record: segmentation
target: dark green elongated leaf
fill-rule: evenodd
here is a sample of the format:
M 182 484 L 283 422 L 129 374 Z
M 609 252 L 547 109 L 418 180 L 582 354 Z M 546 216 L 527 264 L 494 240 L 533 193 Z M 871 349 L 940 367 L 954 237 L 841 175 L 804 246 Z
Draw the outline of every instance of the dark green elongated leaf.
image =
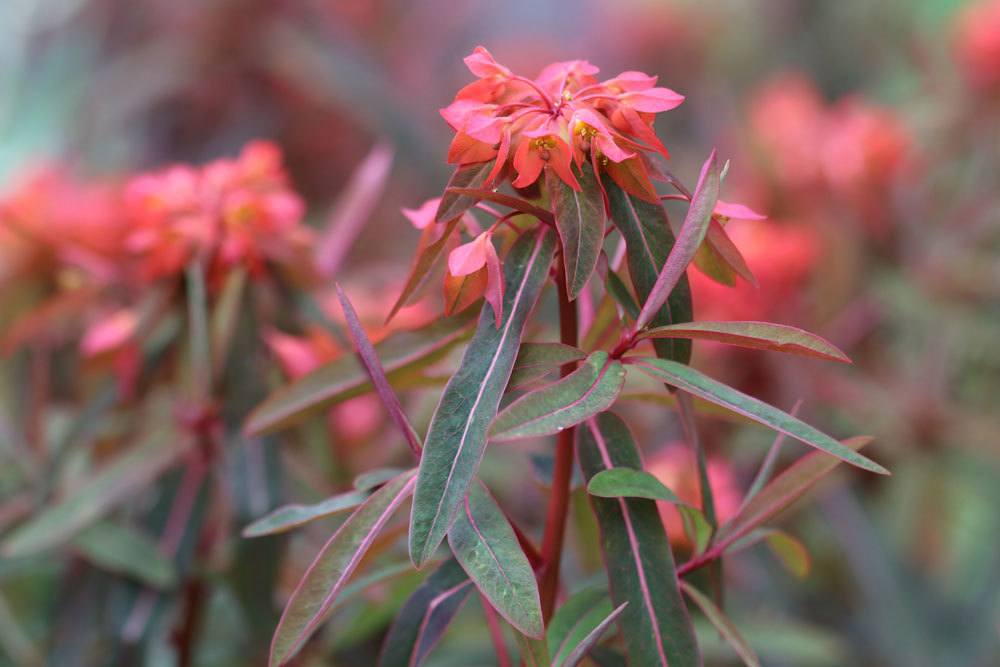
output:
M 549 435 L 579 423 L 591 416 L 610 407 L 617 397 L 624 383 L 625 373 L 621 363 L 615 360 L 609 360 L 608 352 L 596 351 L 589 356 L 584 364 L 562 379 L 526 394 L 504 409 L 496 418 L 491 427 L 490 438 L 495 441 L 507 441 L 522 438 Z
M 643 305 L 635 327 L 641 329 L 651 322 L 685 274 L 687 268 L 693 259 L 706 234 L 719 193 L 720 177 L 716 151 L 714 149 L 703 166 L 685 219 L 674 245 Z
M 724 227 L 713 217 L 709 223 L 705 239 L 695 256 L 694 263 L 702 272 L 724 285 L 735 286 L 737 274 L 752 285 L 757 286 L 757 282 L 738 248 L 726 233 Z
M 250 413 L 244 428 L 248 435 L 255 436 L 279 430 L 333 405 L 371 390 L 371 384 L 365 371 L 354 355 L 345 355 L 278 390 Z M 391 382 L 406 373 L 430 365 L 444 356 L 451 347 L 468 336 L 471 319 L 468 313 L 436 321 L 423 328 L 394 334 L 374 347 Z
M 625 314 L 634 320 L 639 316 L 639 308 L 625 284 L 616 272 L 609 270 L 607 275 L 606 286 L 608 292 L 622 308 Z
M 673 558 L 665 530 L 654 501 L 640 498 L 619 498 L 609 499 L 589 496 L 601 530 L 601 543 L 613 604 L 629 603 L 618 619 L 631 663 L 638 665 L 669 665 L 673 667 L 687 667 L 701 664 L 693 628 L 679 591 Z M 605 412 L 587 421 L 585 427 L 577 428 L 577 444 L 581 467 L 588 481 L 604 470 L 622 467 L 641 469 L 640 456 L 627 426 L 616 414 Z
M 384 640 L 378 663 L 379 667 L 407 667 L 420 664 L 440 638 L 464 603 L 473 587 L 465 572 L 455 559 L 449 559 L 435 571 L 412 593 L 398 613 Z
M 587 488 L 589 494 L 606 498 L 629 497 L 665 501 L 680 505 L 688 505 L 681 500 L 667 487 L 651 474 L 644 471 L 626 467 L 615 467 L 598 473 L 591 478 Z
M 463 165 L 459 166 L 448 181 L 435 216 L 437 222 L 447 222 L 459 217 L 477 203 L 476 198 L 447 191 L 451 188 L 478 189 L 483 185 L 494 165 L 495 159 L 485 162 Z
M 269 664 L 274 667 L 288 663 L 328 616 L 337 597 L 391 515 L 409 496 L 415 484 L 413 471 L 408 471 L 386 484 L 365 501 L 331 537 L 306 571 L 287 603 L 272 639 Z
M 700 321 L 653 328 L 642 333 L 641 338 L 687 338 L 701 340 L 710 340 L 743 347 L 791 353 L 849 363 L 850 359 L 833 344 L 818 336 L 807 331 L 794 327 L 766 322 L 744 321 Z
M 799 498 L 841 463 L 841 459 L 822 452 L 814 452 L 801 458 L 778 475 L 747 503 L 738 514 L 721 526 L 716 537 L 716 544 L 723 548 L 746 535 L 758 527 Z M 843 441 L 842 446 L 851 451 L 857 450 L 872 442 L 873 438 L 865 436 L 860 436 Z
M 581 662 L 600 639 L 607 629 L 622 613 L 629 603 L 623 602 L 602 619 L 594 628 L 575 645 L 560 664 L 566 667 L 574 667 Z
M 642 302 L 646 301 L 668 256 L 674 245 L 674 238 L 666 213 L 661 204 L 650 203 L 624 192 L 610 181 L 604 183 L 608 195 L 612 219 L 626 242 L 626 259 L 629 273 L 637 298 Z M 687 277 L 683 274 L 668 299 L 653 316 L 649 323 L 656 326 L 685 322 L 692 320 L 692 301 Z M 658 356 L 687 364 L 691 355 L 691 342 L 683 339 L 664 339 L 652 341 Z
M 732 647 L 746 667 L 760 667 L 760 662 L 755 652 L 729 618 L 716 605 L 711 599 L 689 583 L 681 580 L 681 587 L 685 594 L 692 599 L 712 624 Z
M 509 379 L 528 315 L 536 302 L 547 277 L 554 249 L 554 238 L 547 228 L 542 227 L 522 236 L 511 249 L 505 261 L 504 319 L 497 328 L 491 306 L 484 305 L 477 330 L 464 355 L 459 368 L 449 381 L 431 420 L 420 465 L 414 497 L 409 534 L 410 557 L 418 567 L 432 556 L 457 514 L 485 450 L 487 429 L 495 416 L 500 399 Z
M 589 163 L 585 161 L 576 176 L 582 189 L 578 191 L 570 187 L 552 170 L 545 170 L 545 184 L 554 213 L 556 226 L 560 238 L 567 290 L 570 300 L 574 300 L 584 288 L 596 268 L 604 237 L 605 215 L 602 190 Z
M 653 377 L 701 398 L 717 403 L 747 417 L 832 455 L 860 468 L 881 474 L 889 474 L 888 470 L 813 427 L 778 409 L 715 380 L 687 366 L 662 359 L 639 358 L 630 360 L 638 369 Z
M 354 479 L 353 484 L 356 491 L 370 491 L 381 485 L 405 471 L 407 469 L 396 467 L 386 467 L 373 469 L 367 472 L 360 474 Z
M 586 355 L 582 350 L 565 344 L 552 342 L 540 343 L 526 342 L 521 345 L 506 389 L 510 390 L 527 384 L 557 370 L 567 363 L 571 363 L 585 359 Z
M 612 609 L 606 587 L 590 587 L 578 592 L 569 598 L 556 612 L 548 624 L 546 636 L 552 667 L 575 665 L 597 641 L 608 625 L 616 619 L 620 611 Z
M 294 529 L 312 521 L 324 518 L 355 508 L 366 500 L 369 494 L 361 491 L 351 491 L 335 495 L 320 502 L 309 505 L 291 504 L 280 507 L 243 528 L 242 537 L 250 538 L 281 533 Z
M 496 502 L 480 482 L 472 486 L 458 516 L 448 534 L 449 544 L 456 559 L 479 590 L 500 614 L 518 630 L 529 637 L 542 638 L 544 631 L 538 588 L 533 570 L 517 539 L 513 529 Z
M 91 526 L 73 538 L 73 545 L 88 561 L 108 571 L 133 577 L 156 588 L 169 588 L 175 586 L 177 579 L 177 573 L 173 562 L 163 554 L 153 539 L 134 528 L 108 521 L 102 521 Z
M 189 442 L 176 442 L 172 433 L 164 431 L 153 431 L 144 442 L 122 455 L 91 477 L 71 493 L 10 532 L 0 547 L 0 553 L 7 557 L 23 557 L 51 548 L 68 540 L 84 528 L 102 517 L 116 505 L 147 486 L 180 459 L 190 446 Z

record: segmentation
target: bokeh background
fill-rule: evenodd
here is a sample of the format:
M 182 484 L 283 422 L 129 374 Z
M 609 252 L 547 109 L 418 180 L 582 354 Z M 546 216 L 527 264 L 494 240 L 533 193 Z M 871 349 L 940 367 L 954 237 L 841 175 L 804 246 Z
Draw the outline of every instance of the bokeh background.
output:
M 389 309 L 419 234 L 398 212 L 439 194 L 450 171 L 444 160 L 451 132 L 437 112 L 470 77 L 461 58 L 481 43 L 515 71 L 532 74 L 549 61 L 585 57 L 609 76 L 627 68 L 650 72 L 688 100 L 656 123 L 677 174 L 689 182 L 713 145 L 731 161 L 726 195 L 768 215 L 765 222 L 733 222 L 729 228 L 761 285 L 726 288 L 693 274 L 696 318 L 767 319 L 815 330 L 846 350 L 856 363 L 844 367 L 713 348 L 698 348 L 696 365 L 787 410 L 801 399 L 800 414 L 835 433 L 876 435 L 871 455 L 894 470 L 889 480 L 845 472 L 781 523 L 813 553 L 810 571 L 797 577 L 768 552 L 747 552 L 730 570 L 729 612 L 768 665 L 1000 666 L 1000 53 L 1000 4 L 994 0 L 796 0 L 435 1 L 345 0 L 4 0 L 0 5 L 0 198 L 10 203 L 37 168 L 50 164 L 77 179 L 115 184 L 132 173 L 176 162 L 201 163 L 237 152 L 248 139 L 269 138 L 283 150 L 292 182 L 305 199 L 310 223 L 320 227 L 371 147 L 385 142 L 395 154 L 389 177 L 338 272 L 366 300 L 372 323 Z M 20 664 L 41 652 L 62 666 L 74 664 L 87 613 L 57 555 L 47 562 L 0 561 L 0 664 Z M 722 422 L 706 426 L 723 513 L 734 510 L 771 438 L 765 431 Z M 218 594 L 197 665 L 254 664 L 251 636 L 227 612 L 233 602 Z M 634 412 L 650 466 L 677 487 L 692 483 L 676 455 L 667 418 L 647 405 Z M 331 423 L 346 470 L 361 469 L 369 455 L 360 443 L 383 427 L 377 404 L 360 404 Z M 368 664 L 348 647 L 384 629 L 385 619 L 358 618 L 351 609 L 331 640 L 332 664 Z M 515 465 L 495 461 L 485 473 L 524 516 L 542 497 Z M 21 480 L 10 463 L 0 475 L 0 531 L 17 521 Z M 17 415 L 23 363 L 12 353 L 0 365 L 7 419 Z M 0 327 L 12 323 L 11 296 L 22 287 L 12 247 L 0 248 L 5 311 Z M 705 634 L 711 664 L 737 664 L 717 636 Z M 149 649 L 143 664 L 171 664 L 167 650 Z M 464 664 L 443 645 L 439 664 Z M 285 485 L 287 499 L 303 495 L 294 481 Z

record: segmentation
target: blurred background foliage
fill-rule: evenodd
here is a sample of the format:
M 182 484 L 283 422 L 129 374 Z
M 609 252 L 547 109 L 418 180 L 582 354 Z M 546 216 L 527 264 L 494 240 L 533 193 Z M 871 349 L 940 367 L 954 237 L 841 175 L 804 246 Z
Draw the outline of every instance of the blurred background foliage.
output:
M 366 0 L 5 0 L 0 7 L 0 192 L 11 192 L 25 169 L 52 162 L 79 177 L 113 182 L 130 173 L 175 162 L 205 163 L 262 136 L 281 146 L 294 188 L 306 199 L 310 222 L 319 227 L 373 144 L 387 141 L 395 153 L 391 175 L 337 276 L 368 303 L 366 322 L 376 327 L 393 300 L 419 234 L 398 213 L 439 192 L 449 172 L 444 160 L 450 132 L 436 112 L 469 77 L 460 59 L 480 42 L 514 70 L 531 72 L 554 59 L 587 58 L 608 75 L 627 68 L 651 72 L 688 100 L 657 125 L 677 173 L 690 182 L 710 146 L 732 159 L 728 188 L 771 220 L 731 223 L 730 231 L 762 285 L 729 289 L 694 276 L 696 318 L 770 319 L 819 332 L 847 351 L 856 363 L 850 367 L 698 346 L 694 363 L 787 410 L 802 398 L 801 414 L 837 434 L 870 433 L 878 438 L 871 453 L 895 472 L 888 480 L 846 472 L 782 522 L 813 554 L 809 572 L 798 578 L 769 553 L 753 549 L 732 560 L 728 611 L 768 665 L 998 665 L 1000 658 L 1000 175 L 1000 9 L 971 14 L 990 0 L 776 0 L 417 2 Z M 148 589 L 120 587 L 63 550 L 36 557 L 0 559 L 0 664 L 174 664 L 169 619 L 134 654 L 114 643 L 124 615 Z M 290 539 L 242 541 L 234 534 L 215 561 L 196 562 L 209 593 L 194 664 L 237 665 L 258 663 L 281 599 L 323 537 L 323 526 Z M 376 403 L 363 401 L 299 430 L 295 451 L 257 477 L 241 455 L 227 459 L 226 483 L 253 488 L 228 510 L 248 522 L 282 500 L 316 500 L 399 449 Z M 418 578 L 394 571 L 345 604 L 324 639 L 328 664 L 370 664 L 378 637 Z M 0 532 L 18 523 L 39 501 L 17 444 L 31 354 L 14 350 L 0 362 L 3 439 L 0 475 Z M 721 487 L 732 488 L 736 506 L 771 438 L 759 428 L 715 420 L 705 424 Z M 42 425 L 50 439 L 94 443 L 73 430 L 96 428 L 80 416 L 103 414 L 101 384 L 93 379 L 85 392 L 56 394 Z M 514 459 L 493 456 L 482 474 L 528 526 L 538 526 L 542 492 Z M 682 487 L 670 449 L 678 429 L 669 412 L 636 403 L 629 418 L 641 441 L 662 443 L 645 452 L 649 465 Z M 490 664 L 483 632 L 470 611 L 428 664 Z M 137 508 L 150 528 L 163 524 L 174 493 L 184 493 L 188 471 L 171 473 Z M 231 381 L 247 393 L 226 403 L 235 424 L 281 379 L 272 370 L 266 383 Z M 3 277 L 0 326 L 11 326 L 28 283 Z M 55 485 L 87 468 L 72 451 L 47 473 Z M 713 631 L 701 632 L 710 664 L 736 664 Z M 417 423 L 426 424 L 436 393 L 405 395 Z M 581 578 L 592 572 L 597 555 L 583 550 L 568 565 Z M 153 595 L 149 614 L 174 614 Z M 279 326 L 288 335 L 303 333 L 293 317 Z M 586 520 L 571 533 L 586 544 Z M 194 548 L 179 547 L 180 570 Z

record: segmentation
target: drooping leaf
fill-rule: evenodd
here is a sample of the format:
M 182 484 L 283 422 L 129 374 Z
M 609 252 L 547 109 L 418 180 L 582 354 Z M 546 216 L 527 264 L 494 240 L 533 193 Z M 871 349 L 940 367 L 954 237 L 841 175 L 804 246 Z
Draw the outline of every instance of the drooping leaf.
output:
M 161 552 L 156 542 L 149 536 L 134 528 L 122 524 L 109 521 L 102 521 L 92 525 L 74 538 L 72 543 L 85 559 L 107 571 L 133 577 L 153 587 L 162 589 L 174 587 L 177 580 L 177 573 L 173 562 Z
M 463 605 L 473 587 L 465 572 L 455 559 L 449 559 L 436 570 L 412 593 L 398 613 L 384 640 L 378 663 L 379 667 L 409 667 L 421 664 Z
M 715 380 L 687 366 L 666 360 L 646 358 L 636 358 L 629 360 L 637 368 L 652 377 L 706 400 L 715 402 L 747 417 L 863 469 L 880 474 L 889 474 L 888 470 L 813 427 L 778 409 Z
M 500 399 L 509 379 L 525 324 L 546 280 L 554 248 L 554 238 L 547 228 L 541 227 L 517 240 L 505 260 L 506 280 L 504 318 L 500 327 L 496 328 L 491 306 L 484 306 L 476 333 L 465 352 L 459 368 L 447 384 L 430 424 L 421 461 L 414 498 L 409 535 L 410 557 L 418 567 L 432 556 L 457 514 L 485 450 L 487 429 L 495 416 Z
M 615 467 L 598 473 L 591 478 L 587 487 L 588 493 L 592 495 L 607 498 L 631 497 L 665 501 L 680 505 L 688 505 L 655 477 L 647 472 L 626 467 Z
M 291 504 L 280 507 L 243 528 L 242 534 L 243 538 L 251 538 L 282 533 L 301 526 L 312 521 L 321 519 L 355 508 L 367 499 L 368 494 L 360 491 L 350 491 L 332 496 L 320 502 L 311 505 Z
M 406 469 L 398 467 L 382 467 L 367 471 L 356 476 L 353 482 L 353 486 L 356 491 L 371 491 L 405 471 Z
M 738 248 L 730 238 L 721 224 L 713 217 L 709 223 L 705 239 L 695 256 L 693 262 L 701 271 L 718 282 L 728 286 L 734 286 L 737 274 L 752 285 L 756 286 L 757 282 Z
M 463 216 L 459 215 L 443 223 L 437 223 L 444 226 L 440 229 L 435 225 L 431 225 L 422 231 L 416 254 L 400 294 L 386 318 L 387 323 L 419 293 L 427 278 L 443 255 L 462 220 Z
M 670 545 L 655 502 L 641 498 L 604 498 L 589 496 L 601 530 L 601 544 L 613 605 L 629 602 L 619 618 L 619 626 L 632 664 L 683 667 L 699 665 L 700 660 L 693 628 L 680 594 Z M 577 429 L 577 444 L 581 467 L 588 481 L 604 470 L 622 467 L 641 469 L 640 456 L 627 426 L 616 414 L 605 412 L 587 421 L 586 426 Z
M 31 555 L 63 543 L 106 514 L 115 506 L 147 486 L 182 458 L 190 445 L 187 441 L 177 442 L 171 432 L 158 430 L 151 433 L 144 442 L 120 456 L 88 479 L 72 492 L 8 533 L 0 548 L 0 553 L 7 557 L 21 557 Z
M 385 485 L 365 501 L 329 539 L 305 573 L 287 603 L 272 639 L 269 664 L 274 667 L 288 663 L 298 652 L 309 638 L 326 619 L 337 597 L 384 525 L 398 507 L 411 493 L 415 483 L 414 472 L 408 471 Z
M 419 437 L 406 416 L 399 401 L 388 380 L 384 369 L 375 349 L 364 330 L 354 308 L 338 283 L 336 287 L 337 293 L 356 352 L 384 407 L 414 454 L 419 456 L 422 448 Z
M 553 383 L 530 392 L 512 403 L 497 416 L 491 427 L 490 439 L 500 442 L 529 437 L 535 437 L 553 434 L 583 421 L 589 417 L 610 407 L 614 402 L 624 383 L 625 373 L 621 363 L 616 360 L 610 360 L 607 352 L 596 351 L 578 368 L 570 374 Z
M 485 266 L 474 272 L 461 276 L 454 276 L 449 273 L 445 276 L 443 289 L 444 293 L 444 313 L 449 316 L 461 312 L 482 298 L 487 288 L 488 278 L 487 268 Z
M 607 627 L 619 615 L 612 608 L 606 587 L 589 587 L 574 594 L 554 614 L 547 627 L 546 636 L 552 667 L 574 665 L 573 659 L 580 660 L 593 645 Z M 588 644 L 588 640 L 596 631 L 598 635 Z
M 579 191 L 570 187 L 552 170 L 545 170 L 545 184 L 554 214 L 561 245 L 566 284 L 570 300 L 574 300 L 586 286 L 597 265 L 597 261 L 603 244 L 605 223 L 605 214 L 602 190 L 595 177 L 593 169 L 588 162 L 584 162 L 576 175 L 581 187 Z
M 768 484 L 735 516 L 721 526 L 716 537 L 716 544 L 723 548 L 746 535 L 760 526 L 800 497 L 839 465 L 842 459 L 822 452 L 813 452 L 801 458 L 783 471 Z M 840 445 L 851 451 L 858 450 L 871 442 L 874 438 L 864 436 L 847 439 Z
M 623 602 L 606 616 L 585 636 L 578 642 L 566 656 L 564 661 L 560 663 L 566 667 L 574 667 L 580 663 L 587 655 L 590 650 L 595 646 L 610 625 L 617 620 L 629 603 Z
M 797 578 L 802 579 L 808 576 L 811 569 L 811 558 L 808 550 L 802 542 L 786 532 L 775 529 L 771 529 L 765 537 L 768 546 L 785 568 Z
M 681 581 L 681 587 L 685 594 L 697 605 L 712 624 L 735 651 L 746 667 L 760 667 L 760 662 L 755 652 L 732 622 L 712 600 L 688 582 Z
M 636 295 L 641 302 L 646 301 L 669 254 L 674 246 L 674 237 L 665 211 L 660 203 L 651 203 L 623 191 L 612 182 L 604 182 L 609 200 L 612 219 L 626 242 L 626 259 L 629 273 Z M 649 322 L 655 326 L 686 322 L 692 319 L 691 293 L 686 275 L 682 275 L 672 293 Z M 664 339 L 652 341 L 658 356 L 687 364 L 691 354 L 691 343 L 682 339 Z
M 460 165 L 453 174 L 447 184 L 435 216 L 435 220 L 440 223 L 450 221 L 459 217 L 473 206 L 479 200 L 470 196 L 449 191 L 449 189 L 457 188 L 476 189 L 483 185 L 494 165 L 494 160 L 484 162 L 464 165 Z
M 511 375 L 507 388 L 509 390 L 523 386 L 543 377 L 559 369 L 564 365 L 585 359 L 586 355 L 582 350 L 565 344 L 552 342 L 541 343 L 527 342 L 521 344 Z
M 720 183 L 716 152 L 713 150 L 703 167 L 686 216 L 676 241 L 643 305 L 635 327 L 641 329 L 651 322 L 685 274 L 687 268 L 693 259 L 707 232 L 709 222 L 718 197 Z
M 473 484 L 448 535 L 448 542 L 456 559 L 479 590 L 500 614 L 518 630 L 529 637 L 542 638 L 544 631 L 538 588 L 533 570 L 517 539 L 513 529 L 496 502 L 481 483 Z
M 345 355 L 274 392 L 250 414 L 244 428 L 247 435 L 256 436 L 279 430 L 333 405 L 370 391 L 372 387 L 365 370 L 354 355 Z M 403 377 L 405 373 L 428 366 L 443 357 L 451 347 L 467 337 L 472 313 L 435 321 L 420 329 L 395 333 L 374 347 L 391 382 Z
M 743 347 L 799 354 L 823 359 L 850 363 L 850 359 L 835 346 L 819 336 L 795 327 L 765 322 L 747 321 L 699 321 L 653 328 L 640 335 L 644 338 L 688 338 L 698 340 L 710 340 Z

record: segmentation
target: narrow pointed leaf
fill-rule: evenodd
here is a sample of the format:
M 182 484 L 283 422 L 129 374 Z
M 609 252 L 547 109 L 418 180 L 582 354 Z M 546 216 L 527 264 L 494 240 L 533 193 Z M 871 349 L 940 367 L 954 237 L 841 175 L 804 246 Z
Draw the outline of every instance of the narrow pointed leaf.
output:
M 488 268 L 484 267 L 473 273 L 461 276 L 446 275 L 444 281 L 444 311 L 446 315 L 452 315 L 461 312 L 475 303 L 484 296 L 488 283 Z
M 677 238 L 677 242 L 672 249 L 644 303 L 635 327 L 640 330 L 652 322 L 653 318 L 678 284 L 695 255 L 705 236 L 719 194 L 720 176 L 716 153 L 714 149 L 703 167 L 687 214 Z
M 435 216 L 437 222 L 447 222 L 459 217 L 473 206 L 479 200 L 471 196 L 448 190 L 465 188 L 478 189 L 483 185 L 494 165 L 494 160 L 484 162 L 459 166 L 454 173 L 447 184 Z
M 521 548 L 513 529 L 496 502 L 481 483 L 473 485 L 448 535 L 449 544 L 457 560 L 479 590 L 500 614 L 518 630 L 529 637 L 542 638 L 544 631 L 538 589 L 533 569 Z
M 706 617 L 732 647 L 746 667 L 760 667 L 760 662 L 755 652 L 732 622 L 716 605 L 711 599 L 689 583 L 682 581 L 681 586 L 685 594 L 699 607 Z
M 590 587 L 575 593 L 554 614 L 547 627 L 546 636 L 552 667 L 575 664 L 568 661 L 576 648 L 580 647 L 598 627 L 602 632 L 618 615 L 613 612 L 606 587 Z M 586 649 L 593 646 L 593 641 Z
M 590 164 L 585 162 L 576 175 L 582 189 L 578 191 L 570 187 L 552 170 L 545 170 L 545 184 L 554 213 L 556 226 L 560 239 L 566 283 L 570 300 L 574 300 L 585 287 L 596 266 L 603 243 L 605 226 L 603 194 Z
M 721 526 L 716 537 L 716 543 L 725 546 L 738 540 L 763 524 L 804 494 L 840 464 L 842 459 L 821 452 L 814 452 L 801 458 L 783 471 L 768 484 L 734 517 Z M 862 436 L 843 441 L 842 446 L 852 451 L 860 449 L 872 441 L 872 437 Z
M 361 492 L 372 491 L 407 470 L 408 469 L 397 467 L 383 467 L 373 469 L 356 476 L 353 482 L 354 489 Z
M 617 620 L 629 603 L 623 602 L 606 616 L 584 637 L 575 645 L 562 662 L 556 663 L 554 661 L 553 665 L 559 664 L 568 667 L 574 667 L 580 663 L 586 656 L 589 651 L 595 646 L 610 625 Z
M 638 317 L 639 312 L 639 308 L 622 279 L 613 271 L 608 270 L 606 283 L 607 291 L 622 308 L 625 314 L 634 320 Z
M 474 586 L 456 560 L 450 559 L 433 572 L 409 597 L 397 615 L 384 640 L 378 663 L 379 667 L 407 667 L 419 665 L 441 637 L 466 600 Z
M 811 558 L 808 550 L 802 542 L 786 532 L 775 529 L 771 529 L 764 538 L 769 548 L 789 572 L 799 579 L 807 578 L 811 569 Z
M 335 495 L 320 502 L 308 505 L 298 504 L 291 504 L 280 507 L 243 528 L 242 537 L 251 538 L 282 533 L 304 525 L 309 522 L 321 519 L 355 508 L 367 499 L 369 494 L 359 491 L 351 491 Z
M 653 328 L 642 333 L 642 338 L 688 338 L 698 340 L 709 340 L 744 347 L 790 353 L 847 363 L 851 361 L 844 353 L 831 343 L 820 337 L 807 331 L 794 327 L 766 322 L 746 321 L 699 321 Z
M 668 539 L 655 502 L 641 498 L 604 498 L 589 496 L 600 526 L 602 550 L 613 604 L 628 603 L 618 620 L 631 664 L 689 667 L 701 664 L 693 628 L 679 591 L 675 567 Z M 605 412 L 587 421 L 586 426 L 578 429 L 578 450 L 581 467 L 588 481 L 604 470 L 622 467 L 641 469 L 639 452 L 625 423 L 616 414 Z
M 527 342 L 521 344 L 507 387 L 508 390 L 518 388 L 543 377 L 559 369 L 564 365 L 585 359 L 586 355 L 583 351 L 571 346 L 560 343 L 539 343 Z
M 449 381 L 431 420 L 420 465 L 410 522 L 409 545 L 411 558 L 418 567 L 430 558 L 444 537 L 458 512 L 485 450 L 487 429 L 494 418 L 501 398 L 510 376 L 528 315 L 536 302 L 547 277 L 554 249 L 554 238 L 547 228 L 541 227 L 536 231 L 522 236 L 511 249 L 505 261 L 505 290 L 504 317 L 498 329 L 495 324 L 492 308 L 487 305 L 483 308 L 476 333 L 465 352 L 459 368 Z
M 591 354 L 583 364 L 570 374 L 553 383 L 526 394 L 511 404 L 498 415 L 491 428 L 491 439 L 495 441 L 507 441 L 522 438 L 550 435 L 581 422 L 597 413 L 607 409 L 614 403 L 624 383 L 625 373 L 620 362 L 610 360 L 606 352 L 598 351 Z
M 156 588 L 163 589 L 173 587 L 177 581 L 177 572 L 173 562 L 162 552 L 155 541 L 149 536 L 132 527 L 109 521 L 93 524 L 73 539 L 73 545 L 85 559 L 107 571 L 132 577 Z
M 390 385 L 381 362 L 372 344 L 364 330 L 353 306 L 338 283 L 336 287 L 337 293 L 356 352 L 384 407 L 414 454 L 419 456 L 422 448 L 419 437 L 407 418 L 395 393 Z
M 413 472 L 409 471 L 389 482 L 365 501 L 329 539 L 308 569 L 292 594 L 283 612 L 272 640 L 269 664 L 273 667 L 286 664 L 295 656 L 309 638 L 327 618 L 337 597 L 391 515 L 409 496 L 414 486 Z
M 665 210 L 660 203 L 650 203 L 623 191 L 610 181 L 606 181 L 605 186 L 609 200 L 612 219 L 626 242 L 626 258 L 629 276 L 639 301 L 646 301 L 675 242 Z M 667 300 L 652 317 L 650 324 L 657 326 L 686 322 L 692 320 L 692 301 L 687 277 L 683 274 Z M 663 339 L 653 341 L 657 356 L 684 363 L 689 361 L 691 353 L 691 342 L 683 339 Z
M 598 473 L 591 478 L 587 487 L 588 493 L 595 496 L 610 498 L 627 497 L 666 501 L 677 505 L 688 505 L 655 477 L 647 472 L 626 467 L 615 467 Z
M 461 214 L 440 224 L 444 227 L 439 230 L 436 226 L 432 225 L 423 230 L 416 254 L 400 294 L 386 318 L 387 323 L 419 293 L 427 278 L 443 255 L 462 219 Z
M 263 435 L 294 424 L 335 404 L 363 394 L 373 389 L 371 383 L 364 369 L 354 355 L 345 355 L 276 391 L 250 414 L 244 428 L 249 436 Z M 407 373 L 427 366 L 441 359 L 451 347 L 468 336 L 472 318 L 471 313 L 436 321 L 420 329 L 400 332 L 388 337 L 374 347 L 390 382 L 395 382 Z
M 636 368 L 653 377 L 696 396 L 716 403 L 825 452 L 863 469 L 880 474 L 889 474 L 888 470 L 813 427 L 781 410 L 719 382 L 687 366 L 660 359 L 641 358 L 632 360 Z
M 706 275 L 727 286 L 734 286 L 736 274 L 752 285 L 757 286 L 757 282 L 738 248 L 730 238 L 721 223 L 713 217 L 710 222 L 705 239 L 695 256 L 694 263 Z

